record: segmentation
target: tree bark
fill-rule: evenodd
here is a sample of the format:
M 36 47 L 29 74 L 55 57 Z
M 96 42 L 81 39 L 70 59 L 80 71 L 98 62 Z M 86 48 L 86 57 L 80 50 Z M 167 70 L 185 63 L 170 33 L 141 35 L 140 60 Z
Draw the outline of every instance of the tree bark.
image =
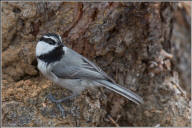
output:
M 189 11 L 188 3 L 114 3 L 110 2 L 94 3 L 72 3 L 52 2 L 48 3 L 34 2 L 3 2 L 2 15 L 2 51 L 2 71 L 3 75 L 2 88 L 2 120 L 3 126 L 190 126 L 190 103 L 191 85 L 190 81 L 191 75 L 190 69 L 191 61 L 190 50 L 191 45 L 190 22 L 191 15 Z M 115 93 L 103 88 L 95 90 L 86 90 L 72 102 L 62 104 L 68 113 L 65 119 L 61 118 L 61 115 L 55 105 L 45 97 L 50 92 L 58 98 L 70 95 L 67 90 L 59 88 L 43 77 L 36 68 L 37 64 L 35 56 L 35 47 L 39 38 L 44 34 L 50 32 L 61 34 L 64 44 L 88 58 L 99 66 L 110 76 L 123 86 L 132 90 L 144 98 L 144 104 L 138 105 L 131 102 Z

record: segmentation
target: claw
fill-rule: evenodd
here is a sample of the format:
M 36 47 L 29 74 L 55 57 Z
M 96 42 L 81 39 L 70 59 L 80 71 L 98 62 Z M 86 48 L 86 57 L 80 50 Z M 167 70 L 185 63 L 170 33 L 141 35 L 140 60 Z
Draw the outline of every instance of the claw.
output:
M 65 111 L 61 104 L 57 103 L 57 106 L 61 112 L 62 117 L 65 118 L 66 116 Z

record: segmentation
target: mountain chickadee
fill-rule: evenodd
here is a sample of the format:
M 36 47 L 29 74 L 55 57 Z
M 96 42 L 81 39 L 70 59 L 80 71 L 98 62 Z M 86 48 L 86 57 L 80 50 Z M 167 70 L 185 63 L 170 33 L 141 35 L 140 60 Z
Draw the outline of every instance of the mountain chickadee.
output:
M 56 34 L 52 33 L 48 33 L 41 37 L 37 44 L 36 49 L 36 55 L 38 63 L 38 68 L 42 73 L 42 74 L 55 83 L 60 86 L 70 90 L 74 93 L 73 94 L 72 96 L 65 97 L 64 99 L 57 100 L 56 101 L 50 93 L 49 97 L 52 101 L 56 103 L 62 113 L 63 116 L 64 114 L 64 110 L 61 105 L 60 103 L 64 101 L 72 98 L 80 94 L 85 88 L 90 87 L 102 86 L 107 88 L 123 96 L 137 104 L 142 103 L 143 103 L 143 99 L 139 96 L 133 92 L 126 88 L 122 87 L 119 85 L 103 71 L 97 66 L 93 63 L 81 55 L 69 48 L 64 45 L 60 36 Z

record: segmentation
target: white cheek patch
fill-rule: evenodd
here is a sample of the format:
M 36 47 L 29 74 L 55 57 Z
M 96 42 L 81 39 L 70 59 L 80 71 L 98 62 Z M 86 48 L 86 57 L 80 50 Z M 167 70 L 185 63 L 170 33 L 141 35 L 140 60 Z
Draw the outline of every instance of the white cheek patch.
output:
M 47 43 L 46 43 L 43 41 L 39 41 L 36 47 L 36 56 L 38 56 L 48 53 L 53 50 L 56 46 L 55 45 L 51 45 Z

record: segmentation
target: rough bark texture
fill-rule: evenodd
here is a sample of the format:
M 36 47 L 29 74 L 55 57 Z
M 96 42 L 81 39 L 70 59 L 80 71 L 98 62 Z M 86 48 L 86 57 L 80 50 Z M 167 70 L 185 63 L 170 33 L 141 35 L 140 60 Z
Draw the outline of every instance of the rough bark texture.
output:
M 2 10 L 2 31 L 3 35 L 2 54 L 3 78 L 2 85 L 2 120 L 3 126 L 119 126 L 190 126 L 190 95 L 191 85 L 190 80 L 191 74 L 190 70 L 191 60 L 190 49 L 191 45 L 190 28 L 190 8 L 189 3 L 84 3 L 65 3 L 57 2 L 44 3 L 4 2 Z M 67 90 L 59 88 L 43 77 L 37 69 L 37 62 L 35 56 L 35 47 L 40 36 L 48 32 L 53 32 L 62 35 L 65 44 L 93 61 L 98 65 L 121 85 L 134 91 L 144 98 L 145 103 L 141 105 L 137 105 L 114 93 L 102 88 L 95 90 L 86 90 L 72 102 L 62 104 L 68 113 L 65 119 L 61 118 L 61 114 L 53 103 L 46 98 L 47 94 L 51 91 L 58 99 L 71 94 Z

